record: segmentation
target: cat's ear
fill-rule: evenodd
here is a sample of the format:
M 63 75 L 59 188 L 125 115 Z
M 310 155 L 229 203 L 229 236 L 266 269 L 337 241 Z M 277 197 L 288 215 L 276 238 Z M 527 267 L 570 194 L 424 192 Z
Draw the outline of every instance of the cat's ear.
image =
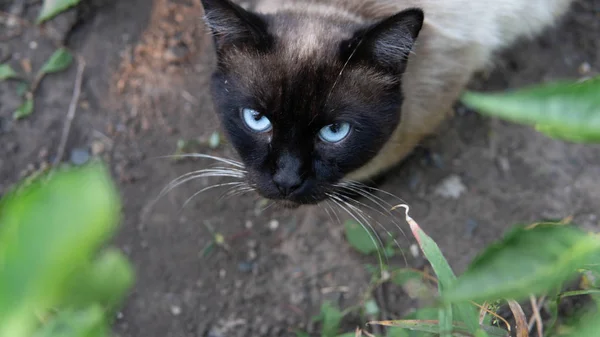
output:
M 202 0 L 205 15 L 204 19 L 212 33 L 217 50 L 220 51 L 227 47 L 233 46 L 242 47 L 253 47 L 259 49 L 268 48 L 272 42 L 272 38 L 267 29 L 267 22 L 258 15 L 247 10 L 229 0 Z
M 353 61 L 366 62 L 393 72 L 400 72 L 404 71 L 409 54 L 412 50 L 423 25 L 424 17 L 424 12 L 420 9 L 407 9 L 379 22 L 357 31 L 352 39 L 345 41 L 342 45 L 342 57 Z

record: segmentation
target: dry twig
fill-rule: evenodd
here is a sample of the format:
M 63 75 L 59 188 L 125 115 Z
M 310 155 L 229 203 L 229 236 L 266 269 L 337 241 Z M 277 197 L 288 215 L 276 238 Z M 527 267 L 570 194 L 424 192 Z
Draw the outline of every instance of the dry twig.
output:
M 67 114 L 62 134 L 54 164 L 59 164 L 63 157 L 66 145 L 74 117 L 76 112 L 82 85 L 83 74 L 85 69 L 86 64 L 82 57 L 77 56 L 78 63 L 76 79 L 75 83 L 72 97 Z

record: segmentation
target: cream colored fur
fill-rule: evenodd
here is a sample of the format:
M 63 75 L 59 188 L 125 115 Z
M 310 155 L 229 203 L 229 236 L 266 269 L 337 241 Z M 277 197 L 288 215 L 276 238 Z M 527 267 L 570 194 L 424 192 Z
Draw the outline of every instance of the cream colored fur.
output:
M 255 10 L 266 13 L 288 10 L 308 13 L 317 11 L 321 14 L 343 16 L 356 21 L 367 21 L 388 16 L 407 8 L 416 7 L 423 9 L 425 16 L 425 23 L 409 58 L 406 72 L 403 76 L 403 92 L 405 99 L 402 108 L 402 119 L 391 138 L 377 156 L 366 165 L 349 175 L 350 179 L 365 180 L 394 166 L 407 156 L 423 138 L 434 132 L 451 113 L 454 104 L 475 72 L 489 67 L 494 52 L 510 45 L 521 38 L 534 37 L 552 24 L 569 9 L 572 0 L 347 0 L 308 0 L 304 1 L 260 0 Z

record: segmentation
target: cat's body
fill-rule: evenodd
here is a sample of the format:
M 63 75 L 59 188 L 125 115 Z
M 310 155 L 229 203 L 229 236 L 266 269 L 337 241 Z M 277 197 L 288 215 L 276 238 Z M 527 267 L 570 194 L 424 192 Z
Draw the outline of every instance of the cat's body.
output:
M 250 172 L 249 178 L 258 191 L 268 198 L 290 200 L 296 203 L 319 202 L 344 178 L 367 180 L 397 164 L 426 136 L 432 133 L 450 113 L 453 105 L 474 73 L 491 65 L 494 53 L 523 37 L 533 37 L 555 22 L 570 6 L 571 0 L 258 0 L 251 13 L 224 0 L 204 0 L 207 21 L 214 34 L 218 57 L 218 67 L 213 80 L 213 92 L 217 108 L 228 133 Z M 243 129 L 238 120 L 251 115 L 255 121 L 268 123 L 271 128 L 265 131 Z M 328 142 L 345 132 L 346 123 L 351 128 L 340 142 Z M 255 114 L 239 116 L 246 107 Z

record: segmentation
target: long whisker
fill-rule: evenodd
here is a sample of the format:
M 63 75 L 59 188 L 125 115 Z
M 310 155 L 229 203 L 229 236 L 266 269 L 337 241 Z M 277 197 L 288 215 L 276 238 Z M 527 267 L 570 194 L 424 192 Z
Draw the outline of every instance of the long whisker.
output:
M 210 159 L 222 162 L 239 168 L 244 168 L 244 166 L 241 162 L 230 159 L 215 156 L 211 155 L 196 153 L 193 153 L 189 154 L 181 154 L 169 155 L 154 157 L 157 158 L 161 159 L 170 158 L 197 158 Z
M 392 211 L 393 206 L 382 198 L 367 190 L 371 190 L 382 193 L 386 195 L 390 196 L 399 201 L 403 204 L 408 204 L 403 199 L 393 194 L 383 190 L 374 187 L 370 187 L 359 182 L 349 180 L 335 186 L 344 188 L 359 194 L 368 199 L 381 208 L 392 220 L 392 221 L 405 238 L 407 237 L 405 232 L 402 228 L 400 223 L 397 219 Z
M 391 205 L 381 198 L 363 188 L 365 188 L 357 184 L 342 183 L 334 186 L 342 189 L 351 192 L 357 193 L 362 196 L 373 202 L 376 206 L 380 207 L 382 211 L 380 211 L 364 203 L 357 201 L 364 206 L 380 214 L 381 215 L 389 217 L 401 233 L 406 239 L 406 235 L 400 224 L 391 210 L 393 206 Z
M 372 226 L 367 220 L 360 212 L 356 214 L 352 212 L 353 208 L 355 210 L 356 208 L 344 201 L 344 200 L 333 194 L 326 194 L 330 199 L 341 208 L 363 227 L 368 234 L 373 244 L 377 247 L 381 247 L 383 251 L 384 247 L 382 240 Z M 383 269 L 384 264 L 382 258 L 381 251 L 377 248 L 378 257 L 381 269 Z M 377 242 L 373 237 L 373 233 L 377 239 Z M 363 221 L 359 221 L 360 217 Z M 350 207 L 345 207 L 344 205 L 348 206 Z
M 202 189 L 199 191 L 195 193 L 185 201 L 180 210 L 181 212 L 191 200 L 200 194 L 206 191 L 216 188 L 226 186 L 237 185 L 241 185 L 244 183 L 240 182 L 228 182 L 230 183 L 225 183 L 212 185 Z
M 408 265 L 408 261 L 405 254 L 396 238 L 392 234 L 385 226 L 378 221 L 374 219 L 369 215 L 366 212 L 365 215 L 375 222 L 381 229 L 385 231 L 387 235 L 391 238 L 396 246 L 402 254 L 405 264 Z M 380 211 L 369 205 L 352 198 L 348 198 L 347 202 L 349 205 L 352 201 L 358 205 L 354 207 L 362 212 L 359 207 L 360 206 L 366 207 L 373 211 L 377 212 L 381 215 L 385 216 L 387 215 Z M 391 212 L 388 212 L 390 217 L 392 218 L 392 222 L 394 222 L 399 229 L 399 224 L 395 222 L 395 221 Z M 400 230 L 405 237 L 406 236 L 401 228 Z
M 166 194 L 172 190 L 183 184 L 192 180 L 204 177 L 223 177 L 244 178 L 245 174 L 244 173 L 226 170 L 220 169 L 205 169 L 187 173 L 175 179 L 164 188 L 159 194 L 158 199 L 162 198 Z

